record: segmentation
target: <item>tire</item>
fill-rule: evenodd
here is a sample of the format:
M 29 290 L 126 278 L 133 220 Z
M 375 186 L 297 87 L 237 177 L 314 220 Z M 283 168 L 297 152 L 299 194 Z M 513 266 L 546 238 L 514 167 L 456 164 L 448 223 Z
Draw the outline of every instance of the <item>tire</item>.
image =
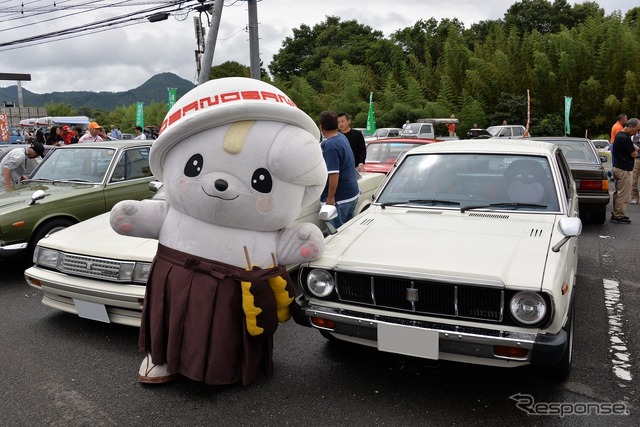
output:
M 571 371 L 572 361 L 572 356 L 574 333 L 575 303 L 572 303 L 570 310 L 568 319 L 564 329 L 567 333 L 567 345 L 564 353 L 559 362 L 550 368 L 549 374 L 552 379 L 559 381 L 563 381 L 567 379 Z
M 27 254 L 25 260 L 30 266 L 33 262 L 33 256 L 37 242 L 47 235 L 61 230 L 70 226 L 74 224 L 71 220 L 59 218 L 58 219 L 54 219 L 44 223 L 33 233 L 28 245 Z
M 590 213 L 591 217 L 591 219 L 590 217 L 592 223 L 601 225 L 605 223 L 606 219 L 606 212 L 607 214 L 606 208 L 604 208 L 599 211 Z

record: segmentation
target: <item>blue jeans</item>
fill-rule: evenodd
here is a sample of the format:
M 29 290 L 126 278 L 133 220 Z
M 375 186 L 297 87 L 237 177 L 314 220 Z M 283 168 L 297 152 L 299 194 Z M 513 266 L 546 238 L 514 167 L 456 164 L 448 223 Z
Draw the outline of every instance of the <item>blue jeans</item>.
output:
M 337 213 L 337 217 L 331 220 L 331 224 L 337 229 L 343 224 L 347 222 L 354 217 L 355 211 L 359 198 L 358 198 L 350 202 L 341 203 L 336 205 Z

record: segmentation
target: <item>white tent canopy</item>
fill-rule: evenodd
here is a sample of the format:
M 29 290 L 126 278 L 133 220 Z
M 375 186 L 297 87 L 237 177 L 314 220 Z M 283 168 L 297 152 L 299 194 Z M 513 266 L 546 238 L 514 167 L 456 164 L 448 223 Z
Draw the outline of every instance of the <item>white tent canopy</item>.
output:
M 30 118 L 28 119 L 24 119 L 19 122 L 20 127 L 35 127 L 36 125 L 36 119 L 34 118 Z
M 47 117 L 43 117 L 36 119 L 35 126 L 51 126 L 70 125 L 68 126 L 82 125 L 86 126 L 91 122 L 87 116 L 49 116 Z

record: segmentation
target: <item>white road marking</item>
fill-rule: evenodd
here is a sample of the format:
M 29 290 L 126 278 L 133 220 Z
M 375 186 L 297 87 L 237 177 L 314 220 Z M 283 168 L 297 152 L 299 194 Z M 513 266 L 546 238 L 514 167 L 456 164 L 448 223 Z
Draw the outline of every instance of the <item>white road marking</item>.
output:
M 619 282 L 614 280 L 603 279 L 605 295 L 605 304 L 607 311 L 609 328 L 608 329 L 610 347 L 609 351 L 613 365 L 613 373 L 620 379 L 626 381 L 632 381 L 630 356 L 623 328 L 623 319 L 624 307 L 621 301 L 620 296 Z

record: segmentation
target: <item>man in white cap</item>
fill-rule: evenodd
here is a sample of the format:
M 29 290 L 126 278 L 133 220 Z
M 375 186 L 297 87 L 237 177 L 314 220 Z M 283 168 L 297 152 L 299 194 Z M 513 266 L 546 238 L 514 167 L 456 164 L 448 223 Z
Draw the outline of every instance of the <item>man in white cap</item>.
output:
M 2 172 L 2 180 L 0 183 L 0 188 L 6 188 L 6 191 L 13 191 L 13 186 L 19 184 L 27 178 L 24 174 L 27 164 L 27 159 L 34 159 L 39 156 L 44 158 L 44 146 L 38 142 L 34 142 L 30 147 L 20 147 L 12 150 L 4 156 L 0 162 L 0 169 Z
M 79 139 L 78 143 L 89 142 L 102 142 L 104 137 L 106 139 L 106 135 L 104 132 L 103 127 L 96 122 L 91 122 L 88 126 L 88 132 Z

